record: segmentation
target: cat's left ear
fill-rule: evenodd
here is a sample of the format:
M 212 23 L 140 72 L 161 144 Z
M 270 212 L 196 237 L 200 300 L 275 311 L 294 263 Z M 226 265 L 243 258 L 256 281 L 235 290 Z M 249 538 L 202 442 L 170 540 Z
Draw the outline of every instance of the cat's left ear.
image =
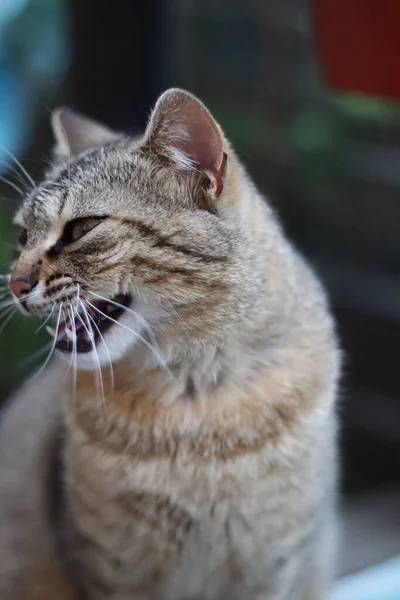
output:
M 206 180 L 207 194 L 213 199 L 219 198 L 223 191 L 227 159 L 227 155 L 224 148 L 224 140 L 223 135 L 218 125 L 206 107 L 194 96 L 188 92 L 178 89 L 169 89 L 159 98 L 152 113 L 145 137 L 144 144 L 149 146 L 154 152 L 168 160 L 176 170 L 185 173 L 198 173 Z
M 54 111 L 51 122 L 56 142 L 55 154 L 61 161 L 76 156 L 85 150 L 99 146 L 118 137 L 116 133 L 104 126 L 75 112 L 68 108 L 60 107 Z

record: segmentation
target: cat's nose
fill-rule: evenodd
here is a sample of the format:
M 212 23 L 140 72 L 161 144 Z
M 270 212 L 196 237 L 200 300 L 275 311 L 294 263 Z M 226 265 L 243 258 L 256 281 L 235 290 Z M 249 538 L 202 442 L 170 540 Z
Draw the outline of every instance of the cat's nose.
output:
M 23 297 L 27 294 L 32 290 L 36 283 L 28 278 L 23 277 L 19 277 L 10 281 L 10 287 L 14 295 L 19 299 Z

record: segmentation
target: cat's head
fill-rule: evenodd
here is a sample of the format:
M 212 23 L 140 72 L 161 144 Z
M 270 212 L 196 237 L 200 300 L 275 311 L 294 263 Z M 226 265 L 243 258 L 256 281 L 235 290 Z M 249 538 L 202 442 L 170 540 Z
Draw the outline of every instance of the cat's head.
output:
M 153 336 L 167 332 L 184 343 L 185 338 L 203 344 L 212 341 L 216 344 L 245 312 L 246 296 L 245 274 L 248 270 L 245 247 L 240 244 L 239 213 L 236 196 L 240 194 L 240 179 L 234 169 L 240 169 L 219 127 L 203 104 L 188 92 L 170 89 L 159 98 L 144 136 L 139 139 L 123 136 L 66 109 L 57 110 L 53 118 L 59 163 L 29 195 L 14 219 L 20 230 L 18 245 L 19 255 L 12 268 L 10 285 L 16 301 L 28 313 L 52 321 L 55 347 L 68 357 L 77 350 L 77 366 L 94 369 L 99 359 L 102 364 L 119 359 L 140 342 L 146 348 L 153 344 Z

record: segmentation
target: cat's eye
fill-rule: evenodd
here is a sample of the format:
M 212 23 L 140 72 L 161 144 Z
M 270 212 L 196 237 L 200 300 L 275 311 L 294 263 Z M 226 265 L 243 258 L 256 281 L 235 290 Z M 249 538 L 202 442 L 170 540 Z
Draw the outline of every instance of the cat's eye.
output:
M 74 242 L 81 238 L 93 229 L 103 221 L 106 217 L 89 217 L 87 218 L 82 218 L 76 219 L 67 223 L 64 229 L 62 240 L 63 244 L 66 245 Z
M 19 233 L 17 241 L 20 246 L 25 246 L 27 242 L 27 230 L 23 228 L 22 227 Z

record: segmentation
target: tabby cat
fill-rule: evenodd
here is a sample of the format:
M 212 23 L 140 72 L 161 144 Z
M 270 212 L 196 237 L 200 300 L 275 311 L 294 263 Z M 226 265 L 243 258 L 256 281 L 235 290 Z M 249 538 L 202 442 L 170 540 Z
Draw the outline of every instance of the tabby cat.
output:
M 327 598 L 335 546 L 336 442 L 335 396 L 340 362 L 332 319 L 321 287 L 308 266 L 287 241 L 274 212 L 256 188 L 213 117 L 197 97 L 176 88 L 163 93 L 156 104 L 144 136 L 139 139 L 114 132 L 65 108 L 53 114 L 57 164 L 28 194 L 14 220 L 20 229 L 18 257 L 12 267 L 9 284 L 15 301 L 24 313 L 49 320 L 54 356 L 40 376 L 27 382 L 5 410 L 0 438 L 0 599 L 7 600 L 320 600 Z

